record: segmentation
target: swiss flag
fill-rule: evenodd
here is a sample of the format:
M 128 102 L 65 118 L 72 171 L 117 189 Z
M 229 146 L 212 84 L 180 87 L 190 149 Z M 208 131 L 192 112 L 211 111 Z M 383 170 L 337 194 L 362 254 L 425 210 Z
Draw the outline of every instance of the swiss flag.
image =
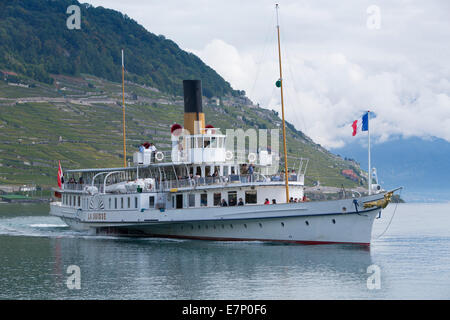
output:
M 58 173 L 57 180 L 59 188 L 63 189 L 62 188 L 63 174 L 60 162 L 59 160 L 59 164 Z

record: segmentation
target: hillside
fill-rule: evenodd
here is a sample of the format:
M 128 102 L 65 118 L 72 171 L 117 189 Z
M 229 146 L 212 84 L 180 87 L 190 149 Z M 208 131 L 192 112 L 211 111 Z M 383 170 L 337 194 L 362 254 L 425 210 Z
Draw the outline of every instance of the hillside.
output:
M 58 160 L 60 160 L 64 169 L 75 168 L 121 166 L 123 162 L 122 139 L 122 129 L 121 84 L 92 76 L 85 75 L 77 78 L 62 76 L 54 76 L 54 85 L 41 84 L 30 79 L 23 79 L 21 86 L 0 79 L 0 184 L 20 184 L 33 182 L 47 186 L 55 185 Z M 152 88 L 128 82 L 126 86 L 127 115 L 126 119 L 128 160 L 131 161 L 132 152 L 144 141 L 153 141 L 161 150 L 170 148 L 170 127 L 174 122 L 183 123 L 183 97 L 163 94 Z M 306 183 L 312 185 L 319 181 L 322 185 L 354 187 L 359 184 L 341 174 L 342 170 L 351 169 L 360 174 L 359 168 L 355 163 L 341 159 L 313 142 L 302 133 L 289 124 L 287 128 L 290 165 L 298 164 L 298 157 L 309 158 Z M 207 122 L 222 129 L 231 128 L 275 128 L 282 122 L 274 111 L 249 105 L 245 98 L 225 98 L 219 106 L 212 100 L 205 98 L 204 107 Z
M 153 141 L 161 151 L 170 147 L 169 127 L 175 122 L 183 123 L 182 79 L 201 79 L 205 98 L 204 109 L 208 123 L 224 130 L 228 128 L 277 128 L 282 123 L 276 112 L 252 105 L 242 92 L 233 90 L 227 82 L 197 57 L 180 49 L 174 42 L 148 32 L 133 20 L 117 11 L 66 0 L 54 1 L 46 0 L 0 2 L 0 184 L 14 184 L 35 183 L 47 187 L 54 185 L 59 159 L 64 169 L 121 166 L 123 162 L 122 148 L 121 65 L 120 51 L 124 47 L 126 54 L 127 160 L 131 161 L 132 152 L 144 141 Z M 306 181 L 307 185 L 320 185 L 354 187 L 365 184 L 362 172 L 357 164 L 334 155 L 315 143 L 287 122 L 289 165 L 298 165 L 300 156 L 309 159 Z M 67 7 L 77 3 L 81 8 L 82 23 L 80 30 L 70 30 L 66 27 Z
M 121 64 L 121 49 L 125 49 L 127 77 L 134 82 L 148 85 L 170 94 L 182 95 L 182 79 L 202 79 L 205 96 L 210 97 L 214 96 L 239 95 L 225 80 L 193 54 L 181 50 L 175 42 L 151 33 L 127 16 L 119 12 L 101 7 L 94 7 L 71 0 L 16 0 L 14 1 L 0 1 L 0 69 L 10 70 L 30 77 L 41 82 L 52 84 L 53 80 L 50 74 L 62 74 L 78 76 L 82 73 L 90 74 L 113 81 L 121 82 L 121 74 L 117 72 Z M 81 22 L 80 29 L 67 29 L 67 19 L 71 16 L 65 12 L 70 5 L 78 5 L 81 10 Z

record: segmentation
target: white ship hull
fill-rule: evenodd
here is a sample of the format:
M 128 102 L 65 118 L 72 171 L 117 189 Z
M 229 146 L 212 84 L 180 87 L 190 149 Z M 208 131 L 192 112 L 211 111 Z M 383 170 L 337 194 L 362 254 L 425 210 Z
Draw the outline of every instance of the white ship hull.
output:
M 349 243 L 353 244 L 370 245 L 373 221 L 381 210 L 380 208 L 363 209 L 363 203 L 383 198 L 383 194 L 379 194 L 358 199 L 357 207 L 352 199 L 318 202 L 269 205 L 255 205 L 227 207 L 212 207 L 185 209 L 178 210 L 174 209 L 161 211 L 157 210 L 140 211 L 134 210 L 129 210 L 121 212 L 95 211 L 86 211 L 63 207 L 58 203 L 51 203 L 51 214 L 60 217 L 71 227 L 77 230 L 89 230 L 96 234 L 112 233 L 133 236 L 142 236 L 174 238 L 230 241 L 261 241 L 286 242 L 308 244 Z

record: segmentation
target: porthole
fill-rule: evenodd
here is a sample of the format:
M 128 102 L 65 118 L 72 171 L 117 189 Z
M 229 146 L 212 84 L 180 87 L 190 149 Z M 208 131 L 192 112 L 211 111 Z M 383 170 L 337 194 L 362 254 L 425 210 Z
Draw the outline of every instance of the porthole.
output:
M 244 224 L 244 227 L 247 228 L 247 226 L 248 225 Z
M 233 226 L 234 225 L 230 224 L 230 228 L 233 228 Z
M 285 226 L 283 221 L 282 223 L 281 221 L 281 226 L 284 227 Z
M 309 226 L 309 222 L 307 221 L 305 221 L 305 223 L 308 227 Z
M 262 223 L 259 223 L 260 228 L 262 228 Z
M 336 220 L 334 219 L 332 219 L 332 223 L 335 224 L 336 224 Z

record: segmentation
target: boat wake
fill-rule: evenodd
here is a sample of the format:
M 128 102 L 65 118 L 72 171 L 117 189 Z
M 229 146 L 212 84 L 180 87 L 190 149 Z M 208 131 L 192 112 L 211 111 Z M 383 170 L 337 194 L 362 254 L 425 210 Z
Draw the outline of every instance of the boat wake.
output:
M 0 218 L 0 235 L 19 236 L 51 237 L 75 236 L 75 232 L 70 230 L 68 226 L 57 217 L 41 216 L 19 216 L 21 217 L 5 218 Z
M 36 237 L 59 238 L 69 238 L 92 239 L 111 239 L 115 240 L 120 239 L 131 239 L 123 236 L 107 235 L 94 235 L 86 231 L 77 231 L 73 230 L 58 217 L 46 216 L 19 216 L 21 217 L 5 218 L 0 218 L 0 236 L 15 236 Z M 161 241 L 170 242 L 183 242 L 187 240 L 177 239 L 149 238 L 133 238 L 133 240 L 157 242 Z

